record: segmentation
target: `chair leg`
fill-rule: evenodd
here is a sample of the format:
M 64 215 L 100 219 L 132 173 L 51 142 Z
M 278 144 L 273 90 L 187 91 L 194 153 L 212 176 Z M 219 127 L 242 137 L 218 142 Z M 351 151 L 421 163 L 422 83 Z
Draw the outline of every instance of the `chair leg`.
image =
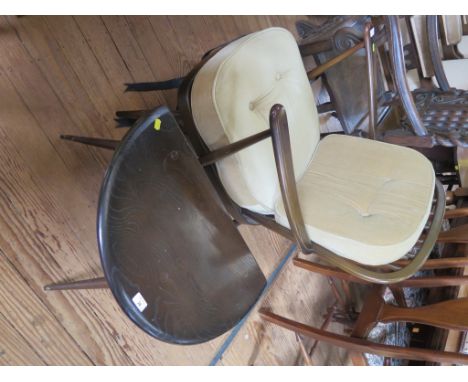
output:
M 445 231 L 440 232 L 437 241 L 441 243 L 451 243 L 464 244 L 468 243 L 468 224 L 463 224 L 465 225 L 460 225 Z
M 389 286 L 389 288 L 392 293 L 394 297 L 396 302 L 397 302 L 398 306 L 403 307 L 408 307 L 404 293 L 404 289 L 399 287 L 391 286 Z
M 324 320 L 320 328 L 320 330 L 327 330 L 329 326 L 333 319 L 333 316 L 336 310 L 339 301 L 335 301 L 334 304 L 329 307 L 327 311 L 327 314 L 324 315 Z M 317 347 L 319 342 L 318 340 L 314 340 L 314 342 L 310 349 L 308 353 L 309 357 L 309 358 L 312 362 L 312 358 Z
M 349 337 L 318 329 L 302 323 L 285 318 L 262 308 L 259 311 L 260 317 L 266 321 L 305 336 L 343 348 L 356 353 L 370 353 L 393 358 L 408 359 L 441 363 L 459 363 L 468 364 L 468 355 L 451 352 L 420 348 L 404 347 L 382 344 L 355 337 Z
M 130 91 L 140 92 L 153 91 L 164 90 L 175 89 L 179 87 L 182 83 L 185 77 L 180 77 L 165 81 L 151 82 L 130 83 L 126 83 L 126 87 L 125 92 Z
M 88 145 L 99 147 L 112 150 L 115 150 L 120 142 L 120 141 L 116 140 L 97 138 L 86 137 L 70 135 L 60 135 L 60 139 L 68 140 L 81 143 Z
M 103 276 L 102 278 L 89 279 L 70 282 L 51 284 L 44 286 L 45 291 L 61 290 L 82 289 L 100 289 L 109 288 L 106 280 Z

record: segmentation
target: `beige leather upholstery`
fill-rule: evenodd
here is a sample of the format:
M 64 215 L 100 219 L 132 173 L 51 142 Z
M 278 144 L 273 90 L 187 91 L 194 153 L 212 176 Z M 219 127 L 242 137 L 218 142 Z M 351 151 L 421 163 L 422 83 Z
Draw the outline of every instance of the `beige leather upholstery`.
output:
M 422 232 L 429 215 L 433 196 L 435 177 L 431 163 L 422 155 L 416 151 L 408 148 L 365 139 L 342 135 L 329 135 L 319 143 L 308 170 L 297 184 L 300 204 L 309 237 L 314 241 L 342 256 L 364 264 L 373 265 L 385 264 L 400 258 L 410 250 Z M 278 199 L 276 206 L 276 221 L 285 226 L 289 226 L 287 220 L 282 200 Z
M 313 96 L 294 37 L 286 29 L 270 28 L 244 37 L 228 45 L 212 57 L 195 77 L 191 95 L 193 114 L 197 128 L 208 147 L 213 150 L 269 128 L 269 111 L 276 102 L 284 105 L 288 117 L 295 173 L 301 206 L 308 232 L 312 240 L 341 255 L 364 264 L 384 264 L 404 256 L 415 243 L 427 220 L 432 201 L 434 186 L 434 172 L 429 161 L 414 150 L 365 139 L 339 135 L 330 135 L 319 143 L 319 124 Z M 266 214 L 274 214 L 279 224 L 288 226 L 280 191 L 271 140 L 267 139 L 216 163 L 224 187 L 233 200 L 242 207 Z
M 197 75 L 194 81 L 191 98 L 194 121 L 203 139 L 210 149 L 218 148 L 269 128 L 269 112 L 275 102 L 284 105 L 287 112 L 293 151 L 293 157 L 296 177 L 300 178 L 306 170 L 320 136 L 318 117 L 312 92 L 294 36 L 287 30 L 280 28 L 270 28 L 244 37 L 228 45 L 208 61 Z M 274 213 L 274 204 L 279 195 L 279 190 L 271 140 L 267 139 L 217 163 L 218 172 L 225 189 L 234 201 L 241 206 L 261 213 L 270 214 Z

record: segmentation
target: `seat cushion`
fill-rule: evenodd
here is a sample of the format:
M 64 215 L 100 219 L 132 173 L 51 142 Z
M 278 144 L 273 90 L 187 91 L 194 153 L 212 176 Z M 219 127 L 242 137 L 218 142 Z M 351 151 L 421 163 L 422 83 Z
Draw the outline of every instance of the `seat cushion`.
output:
M 412 149 L 361 138 L 341 135 L 330 135 L 320 142 L 307 171 L 297 184 L 300 205 L 310 239 L 337 254 L 363 264 L 378 265 L 390 263 L 404 256 L 416 242 L 426 224 L 432 204 L 435 180 L 434 172 L 431 164 L 423 155 Z M 276 204 L 276 221 L 282 225 L 289 227 L 282 199 L 280 197 Z
M 320 138 L 319 123 L 313 95 L 294 36 L 287 30 L 280 28 L 271 28 L 248 35 L 231 43 L 219 51 L 203 66 L 194 79 L 191 96 L 191 102 L 194 121 L 201 136 L 209 148 L 213 150 L 260 132 L 269 128 L 269 113 L 272 106 L 278 102 L 286 108 L 290 131 L 295 173 L 298 180 L 304 173 Z M 257 212 L 268 214 L 274 214 L 274 204 L 280 193 L 271 139 L 267 139 L 216 163 L 219 176 L 224 187 L 232 199 L 239 205 Z

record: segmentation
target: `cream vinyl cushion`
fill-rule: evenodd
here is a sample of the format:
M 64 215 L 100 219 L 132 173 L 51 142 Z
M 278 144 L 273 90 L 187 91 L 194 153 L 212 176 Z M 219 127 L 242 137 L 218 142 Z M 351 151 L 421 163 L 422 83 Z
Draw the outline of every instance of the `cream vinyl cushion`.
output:
M 294 36 L 287 30 L 280 28 L 270 28 L 244 37 L 226 46 L 207 62 L 198 73 L 193 84 L 191 98 L 193 117 L 198 130 L 208 147 L 213 150 L 269 128 L 269 111 L 275 103 L 283 104 L 287 112 L 293 153 L 294 168 L 297 179 L 301 177 L 306 170 L 320 136 L 319 123 L 313 95 Z M 271 140 L 267 139 L 217 163 L 218 172 L 224 187 L 233 200 L 239 205 L 260 213 L 273 214 L 275 201 L 280 195 Z
M 404 256 L 416 242 L 426 223 L 432 203 L 435 178 L 431 163 L 415 150 L 370 140 L 340 135 L 331 135 L 320 142 L 319 121 L 311 88 L 294 37 L 286 29 L 270 28 L 244 37 L 228 45 L 215 54 L 202 68 L 194 79 L 191 96 L 192 112 L 197 129 L 209 148 L 213 150 L 269 128 L 269 111 L 276 102 L 284 106 L 287 114 L 290 133 L 295 176 L 297 183 L 301 209 L 310 239 L 342 256 L 369 265 L 385 264 Z M 289 227 L 279 187 L 271 139 L 267 139 L 218 162 L 217 169 L 224 187 L 232 199 L 242 207 L 265 214 L 273 214 L 279 224 Z
M 410 250 L 420 235 L 428 219 L 432 203 L 434 189 L 435 177 L 432 165 L 423 155 L 412 149 L 371 140 L 336 134 L 328 136 L 320 142 L 308 169 L 297 185 L 300 205 L 308 233 L 311 240 L 342 256 L 364 264 L 375 265 L 390 263 L 400 258 Z M 282 200 L 280 197 L 276 204 L 276 219 L 280 224 L 289 227 Z

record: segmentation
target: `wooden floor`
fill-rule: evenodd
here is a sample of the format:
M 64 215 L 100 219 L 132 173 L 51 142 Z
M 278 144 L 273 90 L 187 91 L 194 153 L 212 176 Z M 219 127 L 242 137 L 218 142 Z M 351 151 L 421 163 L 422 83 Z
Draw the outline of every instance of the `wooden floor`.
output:
M 109 152 L 59 140 L 59 134 L 72 134 L 119 139 L 126 131 L 115 128 L 114 111 L 151 108 L 162 104 L 175 105 L 174 91 L 140 94 L 123 92 L 125 82 L 162 80 L 185 75 L 205 51 L 240 35 L 271 26 L 282 26 L 294 31 L 294 22 L 301 17 L 29 17 L 0 17 L 0 365 L 175 365 L 184 364 L 205 365 L 209 363 L 227 335 L 202 345 L 185 347 L 168 345 L 153 339 L 134 326 L 120 310 L 109 291 L 103 290 L 44 293 L 43 286 L 51 282 L 101 276 L 101 272 L 97 248 L 95 226 L 97 200 L 101 181 L 111 156 Z M 301 363 L 299 346 L 293 334 L 263 323 L 253 314 L 218 364 L 229 365 L 291 365 Z M 293 267 L 289 262 L 261 306 L 271 306 L 275 311 L 320 326 L 322 315 L 333 299 L 326 280 Z M 278 265 L 290 244 L 260 227 L 243 227 L 242 232 L 266 275 Z M 346 354 L 320 344 L 314 360 L 318 364 L 346 364 Z

